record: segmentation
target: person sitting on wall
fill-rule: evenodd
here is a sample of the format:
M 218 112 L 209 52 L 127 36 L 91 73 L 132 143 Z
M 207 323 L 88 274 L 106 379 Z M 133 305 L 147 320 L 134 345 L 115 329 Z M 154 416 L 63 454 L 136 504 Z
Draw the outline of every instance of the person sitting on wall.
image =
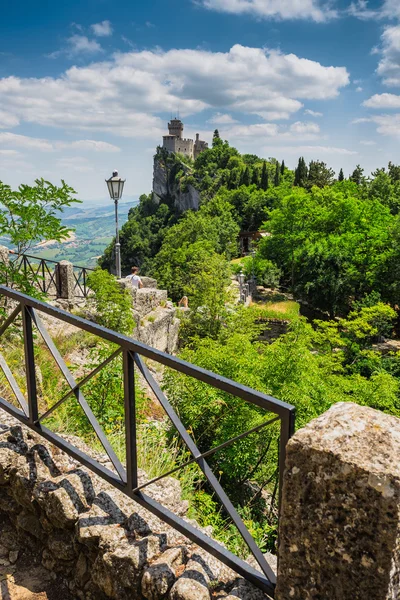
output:
M 181 300 L 179 301 L 178 306 L 179 307 L 188 308 L 188 300 L 187 296 L 183 296 Z
M 132 274 L 127 276 L 126 279 L 130 281 L 132 287 L 138 289 L 143 287 L 143 284 L 141 279 L 138 274 L 139 270 L 139 268 L 135 266 L 131 268 Z

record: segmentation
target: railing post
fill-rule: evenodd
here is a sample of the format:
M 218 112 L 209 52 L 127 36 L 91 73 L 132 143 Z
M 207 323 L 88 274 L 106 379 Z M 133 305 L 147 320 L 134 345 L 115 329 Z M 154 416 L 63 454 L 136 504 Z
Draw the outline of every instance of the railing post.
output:
M 47 292 L 45 276 L 45 262 L 42 258 L 41 262 L 42 272 L 42 289 L 43 293 L 45 293 Z
M 34 348 L 33 337 L 32 318 L 30 308 L 25 305 L 22 305 L 22 316 L 23 324 L 24 342 L 25 364 L 29 413 L 29 420 L 32 425 L 39 419 L 38 411 L 37 396 Z
M 73 265 L 68 261 L 63 260 L 56 264 L 56 271 L 57 293 L 59 298 L 69 300 L 73 300 L 75 295 L 74 289 L 75 287 L 75 281 L 73 269 Z
M 126 453 L 126 464 L 127 482 L 128 492 L 138 486 L 137 469 L 136 427 L 136 413 L 135 396 L 134 373 L 134 359 L 132 355 L 128 350 L 123 350 L 123 357 L 124 394 L 125 423 Z
M 278 462 L 279 474 L 279 513 L 280 513 L 284 475 L 286 456 L 286 447 L 289 440 L 294 435 L 295 425 L 295 411 L 294 408 L 291 412 L 287 411 L 281 416 L 280 425 L 279 452 Z

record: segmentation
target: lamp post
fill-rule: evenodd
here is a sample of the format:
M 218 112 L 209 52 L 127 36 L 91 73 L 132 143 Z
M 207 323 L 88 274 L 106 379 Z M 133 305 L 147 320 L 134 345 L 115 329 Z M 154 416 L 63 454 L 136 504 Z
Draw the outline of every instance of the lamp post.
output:
M 240 272 L 237 277 L 238 277 L 239 286 L 240 302 L 245 302 L 245 300 L 244 295 L 245 297 L 244 286 L 245 276 L 242 270 Z
M 121 278 L 121 262 L 120 245 L 119 238 L 118 215 L 118 201 L 122 196 L 125 180 L 122 180 L 118 175 L 118 171 L 114 170 L 111 177 L 106 181 L 111 200 L 114 200 L 115 208 L 116 241 L 115 246 L 116 268 L 116 274 L 117 278 Z
M 256 287 L 255 266 L 255 260 L 256 252 L 254 248 L 254 246 L 251 251 L 252 263 L 252 278 L 251 287 L 252 289 L 251 291 L 252 297 L 254 293 L 255 295 Z

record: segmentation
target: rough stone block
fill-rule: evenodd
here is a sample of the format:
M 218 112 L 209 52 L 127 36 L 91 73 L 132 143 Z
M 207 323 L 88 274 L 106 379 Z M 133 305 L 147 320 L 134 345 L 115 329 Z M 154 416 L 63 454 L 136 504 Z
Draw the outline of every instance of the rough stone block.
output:
M 9 264 L 9 249 L 6 247 L 2 245 L 0 245 L 0 263 L 7 265 Z
M 171 548 L 165 552 L 146 569 L 142 578 L 141 587 L 143 596 L 148 600 L 159 600 L 165 597 L 169 590 L 175 582 L 177 568 L 184 564 L 187 559 L 187 551 L 186 547 L 182 546 L 183 547 Z
M 153 278 L 144 276 L 140 276 L 144 288 L 151 288 L 156 289 L 157 287 L 157 280 Z
M 350 403 L 339 403 L 297 432 L 288 443 L 280 523 L 280 538 L 276 600 L 309 599 L 344 600 L 392 600 L 400 598 L 400 459 L 400 420 L 375 410 Z
M 149 288 L 143 288 L 141 289 L 133 290 L 134 304 L 134 310 L 141 316 L 147 315 L 153 310 L 158 307 L 162 305 L 166 305 L 167 301 L 167 291 Z
M 169 595 L 169 600 L 210 600 L 211 597 L 209 588 L 210 580 L 209 574 L 202 561 L 198 559 L 192 558 L 187 564 L 185 570 L 182 575 L 174 584 Z
M 63 260 L 56 264 L 56 278 L 59 295 L 59 298 L 70 300 L 74 299 L 75 293 L 74 289 L 75 285 L 75 280 L 73 270 L 73 265 L 69 261 Z

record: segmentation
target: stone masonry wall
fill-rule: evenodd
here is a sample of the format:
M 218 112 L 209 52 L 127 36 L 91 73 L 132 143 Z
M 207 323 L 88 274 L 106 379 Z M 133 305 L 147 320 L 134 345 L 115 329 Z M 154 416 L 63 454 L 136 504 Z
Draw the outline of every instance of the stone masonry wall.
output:
M 0 416 L 0 548 L 10 548 L 10 560 L 13 561 L 28 548 L 55 577 L 67 584 L 73 598 L 85 600 L 104 600 L 108 598 L 123 600 L 156 600 L 164 598 L 171 600 L 262 600 L 266 598 L 261 592 L 133 501 L 110 486 L 81 465 L 3 412 Z M 170 477 L 148 487 L 146 493 L 186 519 L 187 502 L 181 500 L 180 483 Z M 71 442 L 90 454 L 89 449 L 74 437 Z M 93 456 L 109 467 L 107 457 Z M 140 472 L 139 482 L 146 480 L 146 473 Z
M 296 432 L 287 445 L 287 451 L 279 528 L 279 562 L 276 600 L 400 600 L 400 419 L 377 410 L 348 402 L 335 404 L 327 412 Z

